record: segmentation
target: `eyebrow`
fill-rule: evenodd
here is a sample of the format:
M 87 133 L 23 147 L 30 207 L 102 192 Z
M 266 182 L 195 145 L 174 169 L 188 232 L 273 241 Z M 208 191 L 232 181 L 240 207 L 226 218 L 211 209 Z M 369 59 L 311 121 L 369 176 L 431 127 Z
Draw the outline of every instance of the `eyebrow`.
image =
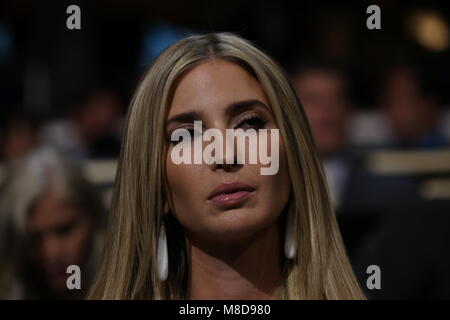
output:
M 252 99 L 248 100 L 245 100 L 234 102 L 230 104 L 226 107 L 226 114 L 232 117 L 240 113 L 250 109 L 255 106 L 260 106 L 264 107 L 268 110 L 267 105 L 261 101 L 256 99 Z M 196 111 L 191 111 L 189 112 L 183 113 L 176 115 L 172 117 L 166 121 L 166 127 L 173 123 L 192 122 L 201 119 L 202 115 L 202 112 Z
M 268 108 L 265 103 L 259 100 L 255 99 L 251 99 L 249 100 L 245 100 L 232 103 L 226 107 L 226 113 L 230 116 L 234 116 L 240 113 L 248 110 L 256 106 L 260 106 L 265 107 L 268 111 Z

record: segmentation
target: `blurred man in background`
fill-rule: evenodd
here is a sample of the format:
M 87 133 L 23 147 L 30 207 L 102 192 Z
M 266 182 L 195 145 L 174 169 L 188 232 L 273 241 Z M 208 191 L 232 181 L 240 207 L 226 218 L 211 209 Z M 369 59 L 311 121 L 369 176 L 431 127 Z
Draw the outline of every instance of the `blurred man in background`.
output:
M 337 209 L 338 219 L 354 267 L 363 288 L 367 289 L 366 280 L 369 276 L 365 270 L 370 264 L 380 266 L 382 273 L 382 290 L 365 290 L 368 297 L 381 299 L 448 298 L 448 277 L 444 273 L 446 266 L 450 265 L 450 261 L 441 255 L 449 240 L 445 231 L 449 222 L 445 215 L 441 204 L 432 205 L 421 200 L 416 179 L 411 176 L 385 176 L 370 171 L 366 165 L 366 158 L 371 156 L 372 148 L 356 149 L 350 145 L 349 128 L 352 112 L 345 78 L 337 69 L 319 65 L 298 71 L 293 78 L 293 83 L 296 88 L 309 120 L 319 155 L 322 159 L 327 181 Z M 419 90 L 412 75 L 403 71 L 391 74 L 386 83 L 386 90 L 383 94 L 385 104 L 383 108 L 396 131 L 398 139 L 396 144 L 390 145 L 401 147 L 413 145 L 423 147 L 441 146 L 443 142 L 435 127 L 439 110 L 433 98 Z M 434 273 L 439 274 L 440 281 L 434 277 Z
M 297 91 L 306 113 L 310 124 L 319 156 L 321 157 L 331 191 L 333 200 L 336 206 L 340 204 L 347 181 L 349 169 L 349 161 L 350 151 L 347 141 L 347 127 L 349 118 L 351 114 L 350 105 L 347 94 L 347 86 L 345 78 L 338 70 L 328 66 L 314 65 L 301 69 L 293 76 L 293 83 Z
M 58 150 L 71 157 L 78 158 L 114 158 L 118 156 L 120 149 L 122 117 L 123 108 L 119 97 L 113 92 L 109 90 L 98 89 L 87 92 L 72 109 L 67 119 L 61 119 L 48 124 L 43 130 L 41 139 L 43 144 L 50 146 Z
M 443 111 L 440 104 L 440 101 L 436 86 L 436 80 L 425 72 L 411 66 L 405 65 L 399 65 L 391 68 L 387 71 L 381 86 L 380 99 L 381 109 L 387 120 L 392 133 L 392 137 L 389 146 L 399 148 L 433 148 L 446 146 L 448 142 L 442 132 L 440 132 L 438 124 Z

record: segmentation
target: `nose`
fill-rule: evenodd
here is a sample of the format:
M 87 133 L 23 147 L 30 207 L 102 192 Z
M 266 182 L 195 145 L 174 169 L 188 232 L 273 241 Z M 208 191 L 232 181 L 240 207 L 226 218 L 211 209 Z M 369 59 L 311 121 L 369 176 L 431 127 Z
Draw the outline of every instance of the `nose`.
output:
M 227 163 L 225 160 L 223 164 L 215 163 L 214 166 L 214 170 L 222 170 L 226 172 L 235 172 L 239 170 L 243 165 L 237 163 L 237 159 L 236 156 L 234 156 L 231 163 Z
M 238 163 L 238 152 L 237 148 L 236 143 L 232 143 L 231 140 L 229 141 L 225 138 L 223 142 L 223 150 L 221 156 L 221 163 L 213 163 L 213 169 L 214 171 L 218 170 L 222 170 L 226 172 L 235 172 L 242 168 L 243 164 Z M 226 135 L 223 136 L 226 137 Z

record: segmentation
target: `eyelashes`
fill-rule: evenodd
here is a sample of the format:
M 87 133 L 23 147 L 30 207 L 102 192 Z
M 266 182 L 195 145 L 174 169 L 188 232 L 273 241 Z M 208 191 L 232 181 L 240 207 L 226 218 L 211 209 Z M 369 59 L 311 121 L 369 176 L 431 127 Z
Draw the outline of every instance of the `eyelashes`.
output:
M 193 141 L 194 137 L 195 131 L 194 127 L 179 127 L 173 130 L 173 131 L 169 132 L 167 136 L 167 140 L 170 144 L 175 145 L 181 142 L 181 138 L 179 141 L 174 141 L 171 139 L 172 135 L 172 134 L 175 130 L 182 129 L 183 129 L 188 131 L 190 136 Z M 200 133 L 201 136 L 202 134 L 202 132 L 198 132 Z
M 257 130 L 265 128 L 267 124 L 267 120 L 258 115 L 254 114 L 246 114 L 237 121 L 237 125 L 232 129 L 241 129 L 245 131 L 249 129 L 253 129 L 257 131 Z M 175 129 L 167 133 L 167 139 L 169 143 L 175 145 L 181 142 L 179 141 L 172 141 L 171 138 L 173 131 L 180 129 L 184 129 L 188 131 L 192 140 L 194 139 L 195 130 L 193 126 L 183 126 Z M 200 131 L 200 136 L 202 133 Z
M 253 129 L 257 130 L 265 128 L 267 121 L 259 116 L 257 115 L 253 115 L 249 114 L 251 115 L 245 115 L 238 123 L 237 128 L 241 128 L 245 131 L 249 129 Z

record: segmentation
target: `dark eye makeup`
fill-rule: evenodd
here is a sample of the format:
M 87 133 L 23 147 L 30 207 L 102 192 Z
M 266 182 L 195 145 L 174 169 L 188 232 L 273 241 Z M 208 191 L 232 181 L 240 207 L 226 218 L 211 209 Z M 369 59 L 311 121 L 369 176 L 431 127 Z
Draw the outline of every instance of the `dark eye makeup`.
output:
M 239 121 L 237 127 L 243 129 L 244 131 L 249 129 L 253 129 L 257 130 L 265 128 L 267 121 L 260 116 L 256 114 L 247 114 L 242 117 Z
M 181 139 L 178 141 L 173 141 L 172 142 L 171 137 L 174 131 L 180 129 L 184 129 L 188 131 L 190 136 L 193 141 L 194 137 L 195 130 L 193 126 L 187 126 L 185 127 L 179 127 L 173 130 L 167 134 L 167 139 L 169 143 L 175 145 L 181 142 L 183 140 Z
M 236 122 L 237 124 L 233 127 L 236 129 L 242 129 L 245 131 L 251 129 L 257 130 L 262 129 L 266 127 L 268 121 L 257 113 L 244 113 Z M 192 140 L 193 139 L 195 130 L 193 126 L 189 125 L 190 126 L 185 126 L 179 127 L 167 133 L 167 139 L 169 143 L 175 145 L 182 141 L 172 141 L 171 138 L 173 132 L 178 129 L 184 129 L 188 130 Z

